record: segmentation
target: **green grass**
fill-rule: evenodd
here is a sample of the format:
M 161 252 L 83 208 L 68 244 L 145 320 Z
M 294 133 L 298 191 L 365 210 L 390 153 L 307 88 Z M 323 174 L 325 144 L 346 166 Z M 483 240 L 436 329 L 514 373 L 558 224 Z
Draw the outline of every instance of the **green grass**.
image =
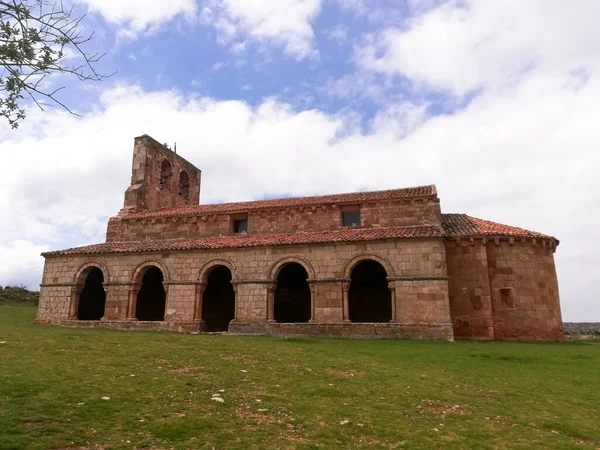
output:
M 141 448 L 163 449 L 218 448 L 405 448 L 409 449 L 600 448 L 600 341 L 556 344 L 481 342 L 364 341 L 191 335 L 33 326 L 36 308 L 8 303 L 0 308 L 0 351 L 0 449 L 48 449 L 61 448 L 100 449 Z M 211 400 L 212 394 L 220 394 L 223 403 Z

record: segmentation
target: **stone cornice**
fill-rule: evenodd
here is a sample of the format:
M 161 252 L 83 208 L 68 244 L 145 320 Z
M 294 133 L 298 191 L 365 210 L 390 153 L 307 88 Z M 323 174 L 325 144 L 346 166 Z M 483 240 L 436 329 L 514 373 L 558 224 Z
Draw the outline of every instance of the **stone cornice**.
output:
M 417 275 L 413 276 L 404 276 L 386 277 L 387 281 L 425 281 L 448 280 L 448 276 L 428 275 Z M 206 281 L 196 280 L 185 280 L 179 281 L 175 280 L 163 281 L 164 286 L 201 286 L 206 284 Z M 275 281 L 268 279 L 241 279 L 231 281 L 232 285 L 256 284 L 261 285 L 269 285 Z M 307 283 L 311 284 L 324 283 L 341 283 L 350 282 L 351 278 L 335 277 L 336 278 L 307 279 Z M 42 283 L 39 287 L 76 287 L 76 283 L 71 282 L 69 283 Z M 133 282 L 111 282 L 102 284 L 106 288 L 121 286 L 132 287 L 137 284 Z
M 442 281 L 450 279 L 448 276 L 434 275 L 416 275 L 414 276 L 403 276 L 387 277 L 387 281 L 437 281 L 441 280 Z

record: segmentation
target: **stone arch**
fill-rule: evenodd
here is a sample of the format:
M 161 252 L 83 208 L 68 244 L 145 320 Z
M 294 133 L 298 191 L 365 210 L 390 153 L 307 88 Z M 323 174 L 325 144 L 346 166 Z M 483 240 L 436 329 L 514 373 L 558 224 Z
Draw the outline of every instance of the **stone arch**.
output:
M 308 282 L 308 274 L 304 266 L 297 262 L 288 262 L 282 266 L 277 275 L 276 283 L 274 283 L 273 316 L 275 322 L 282 323 L 298 323 L 309 322 L 312 317 L 312 292 L 311 287 Z
M 276 282 L 279 273 L 284 266 L 290 263 L 297 263 L 303 266 L 307 273 L 310 281 L 315 279 L 315 273 L 314 269 L 310 263 L 306 260 L 302 258 L 298 257 L 287 257 L 278 261 L 272 265 L 268 272 L 267 277 L 271 281 Z
M 235 266 L 227 260 L 213 260 L 206 264 L 199 273 L 199 282 L 196 294 L 196 302 L 194 318 L 202 322 L 206 331 L 213 332 L 224 332 L 228 331 L 229 323 L 236 318 L 236 291 L 234 283 L 234 274 Z
M 232 275 L 232 282 L 235 282 L 237 279 L 237 270 L 235 264 L 229 260 L 225 259 L 214 259 L 205 263 L 201 268 L 198 273 L 197 280 L 203 283 L 206 283 L 211 271 L 215 268 L 219 266 L 223 266 L 227 267 L 230 271 Z
M 101 270 L 103 274 L 104 279 L 104 283 L 109 283 L 110 281 L 108 268 L 104 264 L 97 261 L 91 261 L 82 265 L 76 272 L 75 276 L 74 281 L 76 285 L 82 285 L 85 281 L 85 279 L 90 270 L 97 268 Z
M 347 319 L 352 322 L 365 323 L 382 323 L 394 321 L 395 302 L 393 297 L 395 293 L 388 280 L 389 274 L 382 263 L 372 258 L 364 258 L 353 264 L 349 277 L 347 298 L 344 302 L 348 307 Z
M 308 260 L 298 257 L 287 257 L 278 261 L 271 266 L 267 272 L 267 279 L 271 282 L 268 286 L 267 307 L 267 319 L 269 322 L 273 322 L 277 321 L 275 315 L 275 308 L 276 296 L 278 296 L 278 283 L 279 275 L 285 267 L 291 264 L 298 264 L 304 269 L 308 277 L 307 284 L 309 290 L 310 302 L 309 309 L 311 310 L 307 321 L 312 321 L 314 317 L 314 301 L 315 287 L 312 281 L 316 277 L 314 269 Z M 301 321 L 305 321 L 306 317 L 303 317 Z
M 72 292 L 71 299 L 70 318 L 80 320 L 99 320 L 103 318 L 105 314 L 106 302 L 106 292 L 104 289 L 104 283 L 108 282 L 108 270 L 105 265 L 96 261 L 84 263 L 77 271 L 75 277 L 75 283 Z
M 163 274 L 164 280 L 166 282 L 170 281 L 170 277 L 169 272 L 166 266 L 162 263 L 156 260 L 148 260 L 138 265 L 133 274 L 132 279 L 132 283 L 136 284 L 140 283 L 142 279 L 146 269 L 151 266 L 155 266 L 159 268 Z
M 391 264 L 388 260 L 380 256 L 372 254 L 361 254 L 354 257 L 347 263 L 343 272 L 343 277 L 348 280 L 351 276 L 352 271 L 356 265 L 363 261 L 368 260 L 372 260 L 377 262 L 381 264 L 385 270 L 388 277 L 395 277 L 395 272 Z
M 154 321 L 152 320 L 164 321 L 167 303 L 168 283 L 170 279 L 169 273 L 165 265 L 155 260 L 142 262 L 136 269 L 133 274 L 132 281 L 132 287 L 129 298 L 128 317 L 133 319 Z

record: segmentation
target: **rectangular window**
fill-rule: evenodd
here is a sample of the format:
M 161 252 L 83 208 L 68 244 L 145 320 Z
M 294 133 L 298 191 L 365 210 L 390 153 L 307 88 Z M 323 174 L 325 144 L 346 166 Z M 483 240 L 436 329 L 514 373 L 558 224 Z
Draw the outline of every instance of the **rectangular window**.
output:
M 352 226 L 360 226 L 361 224 L 361 217 L 360 210 L 355 210 L 353 211 L 343 211 L 342 214 L 342 220 L 343 226 L 347 227 Z
M 248 227 L 248 223 L 247 219 L 241 219 L 239 220 L 234 220 L 233 225 L 233 232 L 236 233 L 247 233 Z

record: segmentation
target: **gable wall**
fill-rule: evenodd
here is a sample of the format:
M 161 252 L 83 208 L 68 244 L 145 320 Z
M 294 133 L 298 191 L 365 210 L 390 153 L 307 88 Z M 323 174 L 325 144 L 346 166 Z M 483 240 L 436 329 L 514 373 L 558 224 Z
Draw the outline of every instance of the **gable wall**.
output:
M 232 235 L 232 219 L 240 217 L 239 213 L 203 214 L 187 217 L 164 217 L 132 220 L 120 217 L 110 218 L 107 235 L 107 242 L 122 241 L 132 241 L 148 239 L 171 239 L 228 235 Z M 259 234 L 338 230 L 342 228 L 342 213 L 340 205 L 324 205 L 326 206 L 282 208 L 248 211 L 248 234 Z M 430 198 L 405 199 L 377 202 L 368 202 L 361 204 L 361 220 L 363 228 L 375 228 L 441 224 L 441 210 L 437 197 Z

